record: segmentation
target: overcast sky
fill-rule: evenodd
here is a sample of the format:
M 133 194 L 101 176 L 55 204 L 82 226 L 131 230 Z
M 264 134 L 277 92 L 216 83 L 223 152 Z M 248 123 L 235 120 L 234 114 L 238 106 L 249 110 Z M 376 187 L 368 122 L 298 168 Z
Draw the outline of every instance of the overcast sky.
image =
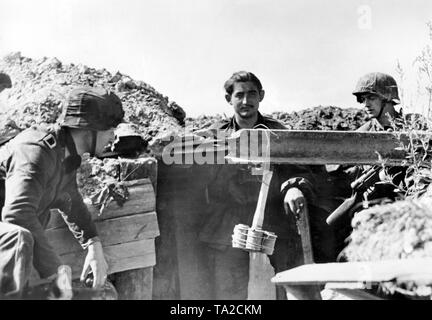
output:
M 358 106 L 351 93 L 359 76 L 371 71 L 388 72 L 396 77 L 395 69 L 398 59 L 409 74 L 414 59 L 428 41 L 426 22 L 432 19 L 432 1 L 428 0 L 334 0 L 330 1 L 316 0 L 76 0 L 0 0 L 0 56 L 13 51 L 21 51 L 22 55 L 33 58 L 56 57 L 65 63 L 82 63 L 95 68 L 105 68 L 114 74 L 117 70 L 137 80 L 143 80 L 183 107 L 188 115 L 232 113 L 230 106 L 224 100 L 223 83 L 234 71 L 247 70 L 254 72 L 262 81 L 266 94 L 260 110 L 267 112 L 279 110 L 290 111 L 321 105 L 333 105 L 343 107 Z

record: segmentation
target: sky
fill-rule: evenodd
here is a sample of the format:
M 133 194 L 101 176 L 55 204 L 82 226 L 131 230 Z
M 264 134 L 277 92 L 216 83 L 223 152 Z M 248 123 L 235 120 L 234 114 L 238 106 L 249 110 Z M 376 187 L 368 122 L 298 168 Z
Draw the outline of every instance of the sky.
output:
M 398 60 L 406 73 L 406 84 L 414 86 L 413 61 L 428 42 L 427 22 L 432 20 L 432 1 L 428 0 L 289 0 L 0 0 L 0 56 L 17 51 L 29 58 L 56 57 L 64 63 L 82 63 L 93 68 L 104 68 L 113 73 L 119 71 L 137 80 L 143 80 L 184 108 L 188 116 L 209 115 L 219 113 L 232 114 L 232 108 L 224 99 L 223 83 L 236 71 L 245 70 L 253 72 L 260 78 L 266 93 L 260 108 L 262 112 L 282 111 L 289 112 L 321 105 L 332 105 L 342 107 L 359 107 L 351 93 L 359 77 L 368 72 L 377 71 L 391 74 L 398 80 L 396 70 Z

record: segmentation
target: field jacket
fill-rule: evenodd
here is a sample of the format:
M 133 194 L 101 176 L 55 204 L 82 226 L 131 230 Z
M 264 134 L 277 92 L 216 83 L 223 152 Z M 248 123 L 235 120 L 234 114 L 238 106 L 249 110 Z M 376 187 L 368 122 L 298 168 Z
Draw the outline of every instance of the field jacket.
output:
M 207 191 L 209 204 L 208 209 L 204 216 L 201 231 L 199 235 L 200 240 L 217 246 L 231 246 L 231 237 L 235 225 L 244 224 L 251 226 L 260 190 L 262 176 L 251 174 L 251 168 L 247 165 L 231 164 L 213 165 L 213 172 L 207 186 Z M 273 175 L 270 185 L 265 210 L 263 229 L 267 231 L 275 232 L 279 238 L 291 239 L 297 236 L 295 217 L 285 213 L 283 205 L 284 196 L 289 188 L 296 187 L 303 192 L 308 202 L 309 211 L 313 205 L 316 196 L 313 185 L 313 174 L 308 166 L 288 165 L 278 165 L 273 168 Z M 229 135 L 240 129 L 234 117 L 233 118 L 219 122 L 212 126 L 210 130 L 221 130 Z M 259 114 L 255 128 L 286 129 L 284 125 L 277 121 Z
M 55 273 L 60 262 L 59 258 L 52 248 L 44 232 L 50 217 L 50 209 L 58 208 L 67 225 L 83 248 L 87 247 L 98 234 L 89 212 L 77 188 L 76 177 L 76 169 L 67 172 L 63 163 L 65 156 L 65 133 L 59 126 L 34 126 L 25 130 L 0 148 L 0 204 L 2 221 L 18 225 L 30 231 L 34 238 L 34 266 L 42 278 Z

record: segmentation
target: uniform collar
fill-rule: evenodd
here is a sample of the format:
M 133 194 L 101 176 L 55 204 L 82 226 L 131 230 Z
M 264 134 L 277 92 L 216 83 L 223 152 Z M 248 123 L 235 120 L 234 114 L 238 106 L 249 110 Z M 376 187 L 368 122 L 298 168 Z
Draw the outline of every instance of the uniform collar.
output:
M 234 131 L 237 131 L 241 129 L 237 122 L 236 123 L 235 116 L 232 116 L 231 120 L 230 121 L 229 127 L 230 129 L 234 129 Z M 258 112 L 257 120 L 255 124 L 254 123 L 254 127 L 260 124 L 264 124 L 264 117 L 260 114 L 262 113 Z

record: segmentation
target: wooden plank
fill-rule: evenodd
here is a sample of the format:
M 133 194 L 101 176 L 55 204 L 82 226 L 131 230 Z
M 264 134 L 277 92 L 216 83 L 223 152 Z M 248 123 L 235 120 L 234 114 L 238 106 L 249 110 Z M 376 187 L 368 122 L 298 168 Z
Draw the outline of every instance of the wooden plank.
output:
M 153 276 L 153 267 L 147 267 L 147 268 L 128 270 L 114 275 L 114 279 L 113 283 L 117 291 L 119 300 L 152 300 Z
M 381 282 L 391 281 L 399 279 L 408 279 L 411 281 L 427 281 L 432 283 L 432 258 L 418 258 L 414 259 L 388 260 L 379 261 L 363 262 L 326 263 L 320 264 L 312 264 L 300 266 L 277 274 L 271 281 L 279 285 L 301 285 L 308 284 L 345 283 L 347 287 L 352 285 L 352 283 L 369 283 L 369 284 Z
M 95 221 L 100 221 L 113 218 L 131 215 L 139 213 L 150 212 L 154 211 L 156 207 L 156 198 L 154 189 L 152 183 L 149 179 L 142 179 L 137 181 L 125 182 L 128 187 L 129 197 L 123 206 L 119 206 L 114 200 L 104 209 L 103 214 L 99 214 L 99 210 L 94 206 L 89 203 L 89 200 L 85 200 L 87 207 Z M 58 210 L 51 210 L 51 215 L 50 220 L 47 226 L 47 229 L 65 227 L 66 225 Z
M 384 299 L 378 296 L 363 290 L 359 289 L 331 289 L 349 298 L 356 300 L 384 300 Z
M 276 286 L 270 281 L 274 274 L 274 270 L 270 263 L 268 256 L 266 254 L 254 252 L 249 252 L 249 271 L 248 294 L 248 300 L 276 300 Z
M 104 246 L 104 252 L 109 268 L 108 272 L 111 274 L 133 269 L 153 267 L 156 263 L 154 240 L 150 239 L 146 239 L 127 243 L 108 246 Z M 68 253 L 60 256 L 63 264 L 68 265 L 72 268 L 72 273 L 73 279 L 78 279 L 80 276 L 87 251 L 81 249 L 80 251 Z M 35 269 L 33 267 L 29 285 L 33 285 L 41 281 Z
M 309 264 L 314 263 L 312 243 L 312 237 L 311 239 L 309 212 L 307 206 L 304 206 L 302 211 L 301 209 L 299 213 L 298 212 L 297 227 L 300 235 L 302 247 L 304 264 Z M 287 211 L 286 214 L 290 214 Z
M 87 206 L 94 220 L 97 221 L 130 215 L 147 212 L 154 211 L 156 206 L 156 202 L 155 191 L 150 180 L 148 179 L 143 179 L 136 183 L 136 181 L 128 186 L 129 196 L 128 200 L 124 204 L 123 206 L 119 206 L 113 201 L 105 208 L 102 214 L 99 214 L 99 210 L 94 206 L 88 203 Z M 126 186 L 128 182 L 124 182 Z
M 267 262 L 268 258 L 266 254 L 258 252 L 249 252 L 249 271 L 248 294 L 248 300 L 275 299 L 276 289 L 271 283 L 266 281 L 265 277 L 266 273 L 265 267 L 268 266 Z M 262 225 L 264 220 L 265 209 L 267 201 L 270 184 L 273 175 L 273 171 L 263 165 L 263 177 L 253 219 L 251 229 L 262 229 Z
M 146 158 L 140 158 L 134 159 L 120 158 L 120 170 L 121 174 L 120 179 L 122 180 L 129 181 L 139 179 L 148 178 L 153 185 L 154 189 L 157 190 L 158 168 L 158 164 L 155 158 L 148 157 Z
M 156 212 L 151 212 L 134 215 L 95 222 L 102 243 L 106 246 L 146 239 L 153 239 L 159 235 L 159 228 L 158 226 Z M 62 254 L 78 251 L 82 248 L 81 247 L 68 228 L 58 228 L 54 229 L 46 230 L 46 234 L 51 244 L 56 252 L 61 255 Z
M 127 270 L 143 268 L 154 266 L 156 262 L 154 240 L 152 239 L 146 239 L 142 240 L 108 246 L 104 246 L 104 251 L 105 257 L 109 266 L 109 274 L 121 272 Z M 84 261 L 87 251 L 81 250 L 82 251 L 68 253 L 60 256 L 63 264 L 69 265 L 72 269 L 72 273 L 73 279 L 78 279 L 81 273 Z
M 316 290 L 319 288 L 309 287 L 310 288 L 300 285 L 284 285 L 287 300 L 322 300 L 322 298 L 319 290 Z

